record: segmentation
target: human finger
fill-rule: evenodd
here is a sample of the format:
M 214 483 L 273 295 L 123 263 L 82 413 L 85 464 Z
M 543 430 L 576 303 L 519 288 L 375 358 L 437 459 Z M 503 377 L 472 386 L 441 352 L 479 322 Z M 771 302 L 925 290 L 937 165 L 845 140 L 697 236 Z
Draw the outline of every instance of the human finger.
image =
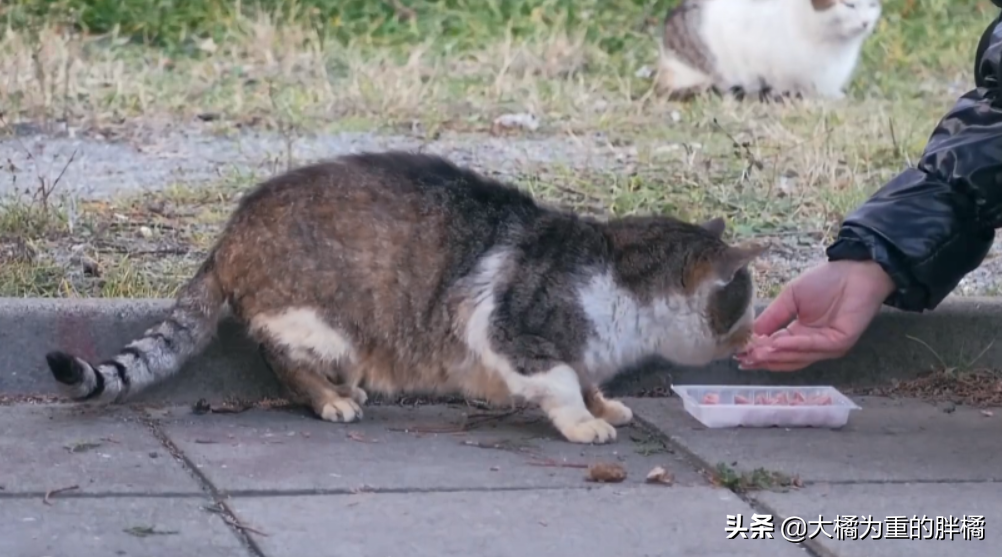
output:
M 846 343 L 837 339 L 833 339 L 824 334 L 808 332 L 795 333 L 790 331 L 786 334 L 777 334 L 766 343 L 756 346 L 743 353 L 736 355 L 735 359 L 742 369 L 750 369 L 765 365 L 767 366 L 776 363 L 795 363 L 802 360 L 808 362 L 839 357 L 847 351 Z
M 813 363 L 820 361 L 835 358 L 835 355 L 828 353 L 773 353 L 759 360 L 738 359 L 738 369 L 745 370 L 778 371 L 793 371 L 805 368 Z
M 784 364 L 802 362 L 810 363 L 814 362 L 839 357 L 838 353 L 824 351 L 812 352 L 793 352 L 773 351 L 764 355 L 760 358 L 754 359 L 748 358 L 740 361 L 750 369 L 777 364 Z
M 740 368 L 744 370 L 752 370 L 785 373 L 799 371 L 810 365 L 812 362 L 797 362 L 793 363 L 773 363 L 746 368 Z
M 845 352 L 852 345 L 849 339 L 839 336 L 839 332 L 828 329 L 826 334 L 819 330 L 811 331 L 792 331 L 787 335 L 778 336 L 770 340 L 768 345 L 771 353 L 787 352 L 798 353 L 809 353 L 814 352 L 840 354 Z
M 772 341 L 777 338 L 792 334 L 788 328 L 784 327 L 767 336 L 763 336 L 755 335 L 747 345 L 741 350 L 735 354 L 735 357 L 747 357 L 759 353 L 767 352 L 773 349 Z

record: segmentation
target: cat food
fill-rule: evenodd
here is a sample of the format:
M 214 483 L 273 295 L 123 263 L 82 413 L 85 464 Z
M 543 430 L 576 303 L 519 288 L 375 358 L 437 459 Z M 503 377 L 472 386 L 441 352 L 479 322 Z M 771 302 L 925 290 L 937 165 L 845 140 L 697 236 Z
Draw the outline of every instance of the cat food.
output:
M 719 404 L 719 395 L 714 393 L 708 393 L 704 395 L 702 400 L 703 404 Z
M 680 396 L 687 412 L 706 426 L 714 428 L 725 427 L 841 427 L 845 425 L 852 410 L 861 408 L 831 386 L 730 386 L 686 385 L 682 386 L 672 386 L 672 390 Z
M 599 462 L 589 466 L 586 476 L 586 481 L 601 483 L 618 483 L 624 481 L 628 475 L 624 467 L 617 463 L 609 463 Z
M 804 395 L 801 391 L 795 391 L 790 395 L 784 392 L 771 397 L 765 394 L 756 395 L 753 399 L 747 396 L 735 394 L 733 398 L 733 404 L 740 405 L 746 405 L 753 404 L 757 405 L 796 406 L 800 405 L 817 406 L 832 405 L 832 399 L 830 395 L 816 395 L 808 397 Z M 706 393 L 702 399 L 702 404 L 711 405 L 720 403 L 720 396 L 716 393 Z

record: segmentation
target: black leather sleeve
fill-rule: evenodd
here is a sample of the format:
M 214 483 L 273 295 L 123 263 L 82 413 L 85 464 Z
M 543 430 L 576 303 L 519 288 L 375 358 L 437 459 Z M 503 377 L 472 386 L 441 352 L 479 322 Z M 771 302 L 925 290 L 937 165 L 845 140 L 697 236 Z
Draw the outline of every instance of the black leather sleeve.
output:
M 887 183 L 868 200 L 847 216 L 835 242 L 826 250 L 829 260 L 874 260 L 891 276 L 898 288 L 884 303 L 907 311 L 921 311 L 935 308 L 958 284 L 963 277 L 981 264 L 990 249 L 997 228 L 1002 224 L 1002 101 L 998 98 L 1000 63 L 1002 56 L 1002 27 L 998 18 L 983 32 L 975 58 L 975 88 L 961 97 L 936 126 L 917 166 L 906 170 Z

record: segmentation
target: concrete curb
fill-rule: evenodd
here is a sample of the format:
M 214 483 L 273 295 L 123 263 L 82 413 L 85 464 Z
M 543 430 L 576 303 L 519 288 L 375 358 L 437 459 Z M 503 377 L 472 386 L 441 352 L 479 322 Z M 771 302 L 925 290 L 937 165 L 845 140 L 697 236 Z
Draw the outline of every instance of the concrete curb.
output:
M 613 396 L 641 396 L 652 389 L 666 388 L 673 382 L 681 384 L 827 384 L 863 386 L 910 378 L 934 368 L 974 366 L 984 368 L 1002 368 L 1002 343 L 995 342 L 1002 333 L 1002 298 L 951 298 L 934 311 L 922 315 L 885 309 L 853 350 L 844 358 L 820 363 L 798 373 L 780 374 L 738 370 L 732 361 L 724 361 L 699 369 L 674 367 L 657 358 L 630 369 L 607 386 Z M 43 358 L 48 350 L 59 348 L 96 360 L 108 357 L 147 328 L 163 318 L 174 301 L 167 299 L 42 299 L 0 298 L 0 393 L 9 395 L 52 394 L 55 386 Z M 238 323 L 227 317 L 221 324 L 217 337 L 205 352 L 191 360 L 177 376 L 137 397 L 136 401 L 188 404 L 204 397 L 210 401 L 233 397 L 251 399 L 282 396 L 281 388 Z

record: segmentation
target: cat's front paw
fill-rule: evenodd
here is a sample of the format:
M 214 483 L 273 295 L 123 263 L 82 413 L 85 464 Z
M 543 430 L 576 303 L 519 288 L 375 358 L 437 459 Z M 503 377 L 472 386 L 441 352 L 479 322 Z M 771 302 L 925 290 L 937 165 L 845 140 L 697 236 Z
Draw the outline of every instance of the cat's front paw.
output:
M 324 405 L 319 413 L 321 418 L 326 421 L 341 423 L 348 423 L 357 421 L 362 418 L 363 412 L 360 406 L 355 400 L 348 398 L 339 398 L 329 401 Z
M 591 418 L 560 427 L 561 432 L 567 440 L 574 443 L 591 444 L 603 444 L 611 442 L 615 440 L 617 435 L 616 429 L 608 422 L 600 418 Z
M 612 425 L 617 427 L 625 425 L 633 420 L 633 413 L 631 409 L 621 402 L 616 400 L 611 400 L 605 399 L 602 414 L 600 417 Z

